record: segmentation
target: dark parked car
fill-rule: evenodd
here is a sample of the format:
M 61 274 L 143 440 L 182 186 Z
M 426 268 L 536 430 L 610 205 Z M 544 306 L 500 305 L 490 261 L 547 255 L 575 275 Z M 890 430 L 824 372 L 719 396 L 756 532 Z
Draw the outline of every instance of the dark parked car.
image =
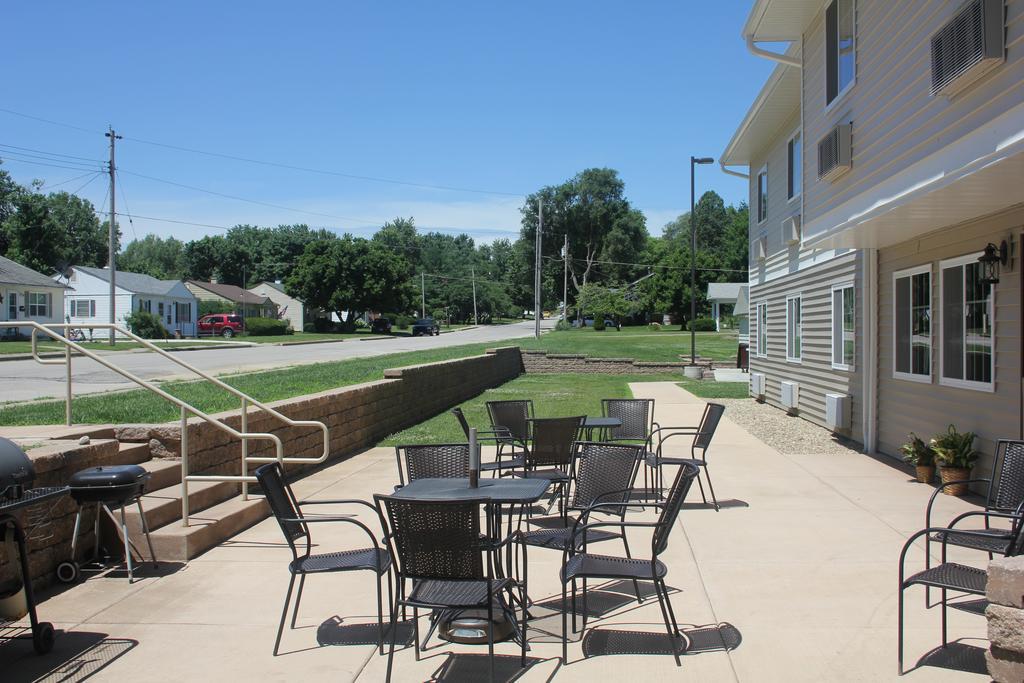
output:
M 392 323 L 390 319 L 384 317 L 380 317 L 373 320 L 370 327 L 372 333 L 377 334 L 391 334 L 392 330 Z
M 439 327 L 432 318 L 423 318 L 415 320 L 415 321 L 412 327 L 412 336 L 428 335 L 439 335 Z
M 243 320 L 241 316 L 232 314 L 209 314 L 201 317 L 198 321 L 199 334 L 220 335 L 227 339 L 243 332 Z

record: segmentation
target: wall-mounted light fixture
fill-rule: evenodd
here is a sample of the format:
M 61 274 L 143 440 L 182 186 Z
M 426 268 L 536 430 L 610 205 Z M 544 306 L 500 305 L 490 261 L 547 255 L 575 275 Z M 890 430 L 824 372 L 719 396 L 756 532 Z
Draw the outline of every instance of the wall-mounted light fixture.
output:
M 984 285 L 994 285 L 999 283 L 1000 267 L 1005 266 L 1009 263 L 1009 245 L 1004 239 L 998 247 L 992 243 L 987 244 L 978 260 L 982 267 L 980 283 Z

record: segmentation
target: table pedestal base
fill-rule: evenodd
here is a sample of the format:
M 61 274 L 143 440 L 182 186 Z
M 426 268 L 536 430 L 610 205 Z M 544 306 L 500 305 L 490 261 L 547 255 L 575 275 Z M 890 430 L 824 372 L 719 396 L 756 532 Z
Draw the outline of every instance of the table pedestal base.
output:
M 444 617 L 438 629 L 439 637 L 450 642 L 465 644 L 487 644 L 488 640 L 487 629 L 487 613 L 485 609 L 470 609 L 457 612 L 449 617 Z M 516 629 L 498 605 L 494 606 L 492 625 L 493 639 L 495 643 L 506 640 L 513 636 Z

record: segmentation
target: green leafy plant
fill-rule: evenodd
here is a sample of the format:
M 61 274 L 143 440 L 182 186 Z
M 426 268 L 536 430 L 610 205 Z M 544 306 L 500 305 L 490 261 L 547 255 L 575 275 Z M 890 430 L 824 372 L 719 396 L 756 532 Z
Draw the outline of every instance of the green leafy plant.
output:
M 269 336 L 286 335 L 294 333 L 287 321 L 272 318 L 256 317 L 246 319 L 245 324 L 246 332 L 251 336 Z
M 168 333 L 159 316 L 143 310 L 139 310 L 130 314 L 124 319 L 130 331 L 141 337 L 148 339 L 164 339 L 168 337 Z
M 662 325 L 656 322 L 652 322 L 648 324 L 648 329 L 655 332 L 659 331 L 662 329 Z
M 930 440 L 930 447 L 935 451 L 935 459 L 941 467 L 971 469 L 980 456 L 980 452 L 974 449 L 973 445 L 977 434 L 973 432 L 958 432 L 953 424 L 950 424 L 946 432 L 936 436 Z
M 594 331 L 604 331 L 606 328 L 604 317 L 602 314 L 594 318 L 593 327 Z
M 910 440 L 901 446 L 900 450 L 903 454 L 903 460 L 910 465 L 929 467 L 934 466 L 936 454 L 932 447 L 926 443 L 914 433 L 909 433 Z
M 687 330 L 701 332 L 713 332 L 717 330 L 715 321 L 710 318 L 698 318 L 691 321 L 687 324 Z
M 555 330 L 558 331 L 567 331 L 571 329 L 571 325 L 567 320 L 561 319 L 556 323 Z

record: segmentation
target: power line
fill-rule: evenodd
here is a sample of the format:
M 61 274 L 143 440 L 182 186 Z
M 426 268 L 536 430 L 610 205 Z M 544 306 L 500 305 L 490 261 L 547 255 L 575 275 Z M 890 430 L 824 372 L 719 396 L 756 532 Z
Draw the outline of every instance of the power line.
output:
M 92 134 L 104 132 L 71 124 L 51 120 L 18 112 L 4 108 L 0 108 L 0 112 L 2 112 L 16 116 L 49 124 L 81 131 Z
M 73 182 L 90 175 L 95 175 L 102 172 L 100 171 L 90 171 L 57 183 L 51 184 L 44 181 L 40 188 L 41 189 L 50 189 Z
M 95 172 L 86 182 L 70 194 L 76 195 L 102 175 L 102 172 Z
M 130 210 L 128 206 L 126 197 L 121 179 L 119 170 L 115 169 L 115 172 L 121 193 L 122 199 L 125 205 L 125 211 L 129 220 L 130 226 L 132 230 L 134 239 L 138 240 L 137 232 L 135 231 L 134 224 Z
M 36 149 L 0 143 L 0 148 L 6 148 L 16 150 L 22 153 L 27 152 L 45 155 L 53 157 L 63 157 L 69 159 L 89 162 L 102 164 L 105 161 L 61 153 L 50 152 Z
M 19 163 L 23 163 L 32 165 L 78 171 L 88 171 L 97 170 L 83 166 L 76 166 L 43 162 L 20 158 L 20 156 L 11 156 L 8 154 L 0 155 L 0 160 Z

